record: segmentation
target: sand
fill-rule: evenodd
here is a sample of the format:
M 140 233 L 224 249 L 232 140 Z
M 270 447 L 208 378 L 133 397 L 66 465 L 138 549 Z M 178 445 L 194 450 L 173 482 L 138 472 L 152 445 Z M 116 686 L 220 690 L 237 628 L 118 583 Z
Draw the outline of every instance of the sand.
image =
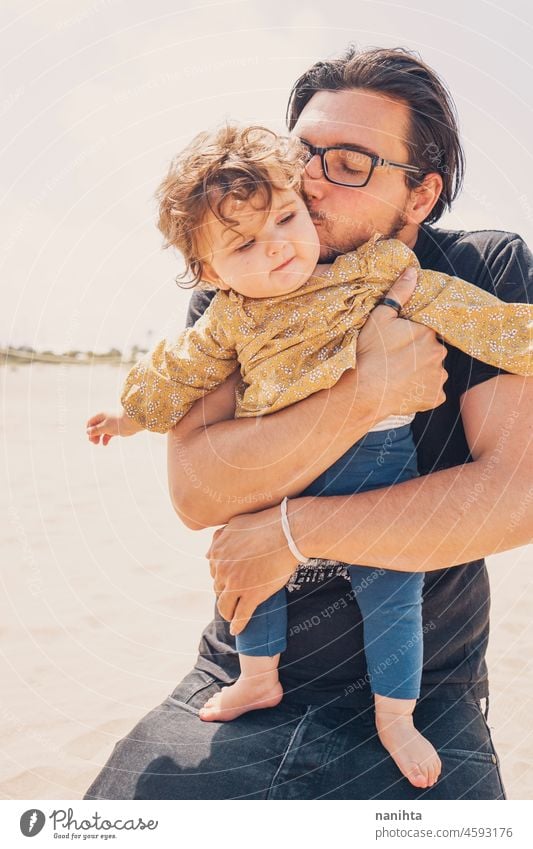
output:
M 199 634 L 212 614 L 213 598 L 205 555 L 212 531 L 192 532 L 183 527 L 172 510 L 166 488 L 165 437 L 142 434 L 130 440 L 115 440 L 105 449 L 85 442 L 84 421 L 100 408 L 115 408 L 124 368 L 36 365 L 1 368 L 3 408 L 2 423 L 4 486 L 0 495 L 1 515 L 7 518 L 1 540 L 3 585 L 0 603 L 1 689 L 0 702 L 0 799 L 79 799 L 104 762 L 115 743 L 148 710 L 163 700 L 194 662 Z M 492 588 L 492 630 L 488 657 L 491 679 L 490 724 L 510 799 L 533 799 L 533 740 L 530 717 L 533 709 L 532 620 L 529 610 L 533 563 L 533 546 L 488 559 Z

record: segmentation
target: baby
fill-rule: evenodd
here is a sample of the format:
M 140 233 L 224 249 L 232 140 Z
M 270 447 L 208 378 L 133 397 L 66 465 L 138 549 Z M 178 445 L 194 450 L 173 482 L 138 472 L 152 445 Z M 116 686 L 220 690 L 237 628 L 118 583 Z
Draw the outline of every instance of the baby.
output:
M 160 227 L 168 244 L 180 249 L 193 282 L 207 281 L 218 290 L 203 316 L 173 342 L 164 340 L 129 372 L 121 398 L 124 411 L 118 416 L 100 413 L 87 422 L 89 441 L 107 444 L 114 435 L 128 436 L 142 429 L 166 432 L 181 419 L 196 401 L 221 383 L 239 367 L 242 378 L 236 396 L 236 416 L 257 416 L 271 413 L 336 383 L 344 371 L 355 367 L 356 338 L 368 315 L 404 269 L 412 265 L 418 272 L 416 290 L 400 314 L 435 329 L 445 340 L 477 358 L 520 374 L 533 374 L 531 347 L 533 306 L 504 303 L 469 283 L 440 273 L 420 270 L 415 255 L 400 241 L 375 238 L 352 253 L 337 258 L 331 265 L 318 265 L 319 239 L 301 195 L 300 184 L 307 153 L 297 141 L 279 137 L 264 128 L 227 126 L 217 132 L 200 134 L 176 159 L 159 189 Z M 348 572 L 363 618 L 366 656 L 379 738 L 402 772 L 415 787 L 430 787 L 438 778 L 442 764 L 432 744 L 415 729 L 412 716 L 420 690 L 423 645 L 421 607 L 423 575 L 349 565 Z M 204 721 L 232 720 L 246 711 L 276 706 L 284 695 L 278 677 L 278 660 L 286 645 L 286 607 L 284 589 L 259 606 L 246 629 L 235 639 L 242 669 L 239 679 L 209 700 L 199 714 Z M 409 424 L 413 417 L 399 415 L 380 423 L 301 494 L 340 495 L 397 483 L 417 475 L 416 452 Z M 296 559 L 305 562 L 291 536 L 286 498 L 282 504 L 283 528 Z M 383 452 L 384 430 L 387 434 L 387 451 Z

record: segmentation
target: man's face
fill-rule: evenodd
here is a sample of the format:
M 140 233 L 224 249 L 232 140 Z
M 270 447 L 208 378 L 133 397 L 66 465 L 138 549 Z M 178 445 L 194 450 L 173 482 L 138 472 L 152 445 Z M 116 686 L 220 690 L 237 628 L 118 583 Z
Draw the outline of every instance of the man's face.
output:
M 416 239 L 417 227 L 408 221 L 406 214 L 411 193 L 406 184 L 404 171 L 383 166 L 375 168 L 368 184 L 363 188 L 344 187 L 330 183 L 324 177 L 319 156 L 314 156 L 307 166 L 303 186 L 312 218 L 318 230 L 321 244 L 320 260 L 326 263 L 338 255 L 355 249 L 377 233 L 401 239 L 412 247 Z M 391 161 L 408 164 L 408 144 L 409 108 L 404 104 L 379 94 L 358 89 L 347 91 L 322 91 L 315 94 L 304 108 L 293 130 L 294 135 L 316 147 L 326 147 L 345 144 L 353 145 Z

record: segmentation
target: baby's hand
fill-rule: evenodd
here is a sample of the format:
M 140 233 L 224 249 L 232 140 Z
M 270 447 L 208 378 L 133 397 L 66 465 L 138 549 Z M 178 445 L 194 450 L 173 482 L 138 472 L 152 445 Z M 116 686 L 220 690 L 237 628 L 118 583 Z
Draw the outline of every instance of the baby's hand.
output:
M 95 444 L 99 444 L 101 435 L 103 446 L 107 445 L 113 436 L 121 436 L 125 437 L 133 435 L 143 429 L 136 421 L 128 416 L 124 410 L 121 414 L 115 415 L 102 412 L 95 415 L 89 419 L 86 426 L 86 430 L 89 441 Z

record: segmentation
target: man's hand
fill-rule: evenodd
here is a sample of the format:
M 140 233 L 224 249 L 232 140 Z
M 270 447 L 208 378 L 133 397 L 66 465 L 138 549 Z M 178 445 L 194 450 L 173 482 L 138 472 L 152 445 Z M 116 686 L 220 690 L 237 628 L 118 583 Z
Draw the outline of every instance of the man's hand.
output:
M 448 376 L 441 363 L 446 355 L 446 348 L 437 340 L 435 332 L 419 324 L 398 317 L 394 309 L 389 306 L 377 305 L 371 313 L 360 333 L 357 344 L 357 393 L 369 394 L 368 403 L 380 411 L 380 419 L 395 414 L 407 415 L 435 408 L 446 400 L 442 387 Z M 399 278 L 387 294 L 404 306 L 412 295 L 416 284 L 416 271 L 408 268 Z
M 143 429 L 136 421 L 127 415 L 124 410 L 119 414 L 115 415 L 101 412 L 91 417 L 88 421 L 86 427 L 86 431 L 89 441 L 98 445 L 102 436 L 102 443 L 105 447 L 113 436 L 131 436 Z
M 245 628 L 257 606 L 285 585 L 297 566 L 296 560 L 288 548 L 281 526 L 280 506 L 278 505 L 258 513 L 240 515 L 230 520 L 226 526 L 215 531 L 210 548 L 206 555 L 209 560 L 211 573 L 218 598 L 218 608 L 223 618 L 232 622 L 230 632 L 236 636 Z

